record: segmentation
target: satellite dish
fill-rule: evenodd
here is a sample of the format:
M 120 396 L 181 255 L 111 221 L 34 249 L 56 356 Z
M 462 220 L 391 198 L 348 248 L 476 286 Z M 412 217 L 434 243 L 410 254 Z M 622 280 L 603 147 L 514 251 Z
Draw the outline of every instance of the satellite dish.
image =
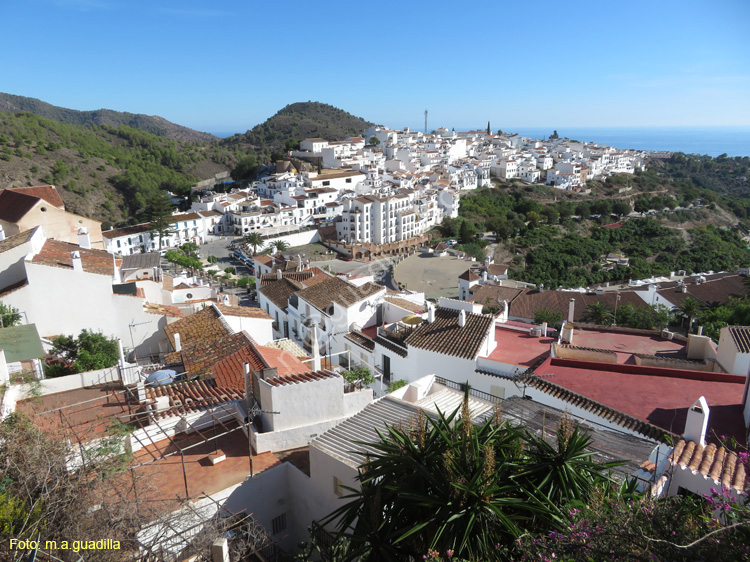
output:
M 401 323 L 408 325 L 415 326 L 421 324 L 424 320 L 421 315 L 415 314 L 411 314 L 406 316 L 401 319 Z
M 145 382 L 147 386 L 165 385 L 170 384 L 174 381 L 177 376 L 177 372 L 175 370 L 167 369 L 156 371 L 148 376 Z

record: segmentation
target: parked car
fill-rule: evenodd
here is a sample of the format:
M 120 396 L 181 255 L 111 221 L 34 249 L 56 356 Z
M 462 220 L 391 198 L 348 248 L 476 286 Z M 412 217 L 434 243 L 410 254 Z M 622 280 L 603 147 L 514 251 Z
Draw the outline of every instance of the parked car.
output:
M 445 243 L 448 245 L 453 245 L 458 244 L 458 241 L 454 239 L 447 242 Z

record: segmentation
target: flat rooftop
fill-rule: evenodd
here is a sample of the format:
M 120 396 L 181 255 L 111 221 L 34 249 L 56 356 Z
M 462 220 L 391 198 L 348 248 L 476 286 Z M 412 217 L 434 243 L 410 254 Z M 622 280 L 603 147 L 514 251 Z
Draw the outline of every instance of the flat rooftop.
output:
M 743 397 L 744 383 L 712 379 L 712 373 L 671 369 L 659 369 L 660 374 L 643 374 L 634 364 L 632 372 L 616 372 L 607 370 L 603 363 L 592 363 L 590 369 L 578 364 L 574 367 L 564 365 L 565 361 L 548 359 L 534 372 L 546 380 L 617 410 L 677 434 L 684 432 L 688 408 L 701 396 L 705 397 L 711 410 L 709 420 L 707 440 L 716 443 L 720 435 L 732 436 L 740 442 L 744 442 L 744 427 L 741 402 Z
M 656 335 L 652 336 L 640 334 L 624 333 L 592 329 L 575 329 L 573 339 L 573 346 L 613 351 L 617 354 L 617 363 L 634 363 L 634 354 L 642 354 L 676 358 L 686 358 L 685 347 L 682 342 L 664 339 Z M 489 355 L 489 359 L 508 364 L 531 367 L 541 359 L 549 356 L 550 346 L 557 339 L 549 337 L 533 337 L 527 332 L 507 328 L 500 325 L 495 328 L 496 349 Z
M 108 385 L 99 387 L 83 388 L 18 401 L 15 411 L 24 413 L 39 427 L 45 431 L 59 435 L 66 435 L 73 440 L 73 433 L 83 441 L 103 436 L 108 428 L 116 419 L 126 423 L 130 420 L 131 407 L 127 402 L 124 390 L 121 386 Z
M 133 467 L 143 463 L 148 463 L 135 469 L 136 476 L 153 484 L 148 493 L 152 499 L 167 500 L 216 494 L 217 492 L 244 481 L 250 474 L 247 437 L 237 423 L 226 424 L 229 429 L 238 429 L 231 433 L 206 442 L 197 434 L 179 434 L 170 440 L 166 439 L 137 451 L 132 461 Z M 258 455 L 253 455 L 253 472 L 256 474 L 281 463 L 281 460 L 271 453 L 263 453 Z M 226 455 L 226 459 L 213 466 L 207 456 L 220 450 Z M 212 429 L 201 430 L 202 435 L 209 438 L 226 432 L 220 425 Z M 192 447 L 184 451 L 184 476 L 182 457 L 178 450 Z

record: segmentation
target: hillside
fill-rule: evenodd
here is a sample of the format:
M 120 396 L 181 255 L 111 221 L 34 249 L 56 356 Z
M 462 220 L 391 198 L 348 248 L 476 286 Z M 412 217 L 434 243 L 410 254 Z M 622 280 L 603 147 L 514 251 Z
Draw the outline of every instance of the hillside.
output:
M 266 121 L 243 134 L 237 134 L 224 140 L 221 144 L 233 146 L 239 145 L 248 152 L 256 154 L 261 160 L 273 159 L 274 152 L 281 153 L 306 138 L 317 137 L 333 140 L 342 140 L 347 137 L 361 135 L 364 130 L 374 124 L 327 104 L 316 102 L 299 102 L 286 106 Z
M 0 92 L 0 111 L 11 112 L 28 112 L 55 121 L 68 124 L 89 126 L 100 125 L 118 126 L 124 125 L 151 133 L 158 136 L 185 142 L 210 142 L 219 139 L 213 135 L 193 130 L 183 126 L 170 122 L 160 116 L 152 116 L 102 109 L 91 111 L 81 111 L 55 106 L 34 98 L 13 95 Z
M 186 143 L 169 139 L 127 126 L 96 125 L 90 126 L 68 124 L 50 120 L 27 112 L 16 113 L 0 112 L 0 188 L 51 183 L 57 186 L 68 210 L 114 225 L 144 221 L 144 209 L 153 196 L 166 190 L 185 195 L 194 181 L 211 177 L 218 172 L 230 170 L 236 161 L 235 154 L 215 143 Z

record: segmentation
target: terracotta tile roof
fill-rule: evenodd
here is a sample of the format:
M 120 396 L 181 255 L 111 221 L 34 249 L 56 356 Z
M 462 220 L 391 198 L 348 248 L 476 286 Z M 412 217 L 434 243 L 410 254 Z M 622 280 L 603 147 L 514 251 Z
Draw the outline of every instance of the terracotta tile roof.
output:
M 0 192 L 0 220 L 16 224 L 39 202 L 39 198 L 5 189 Z
M 570 299 L 575 299 L 574 322 L 581 322 L 588 306 L 596 302 L 603 302 L 613 311 L 617 300 L 617 292 L 606 292 L 599 295 L 564 291 L 551 291 L 525 290 L 514 299 L 510 307 L 509 314 L 516 317 L 533 319 L 537 311 L 544 309 L 559 312 L 563 319 L 567 319 Z M 635 307 L 647 307 L 646 302 L 633 291 L 619 291 L 620 298 L 618 306 L 629 304 Z
M 490 264 L 486 269 L 488 275 L 493 276 L 506 275 L 508 271 L 508 266 L 501 264 Z
M 741 298 L 747 296 L 749 291 L 743 284 L 743 277 L 735 274 L 725 274 L 715 277 L 708 277 L 706 281 L 699 284 L 689 281 L 685 283 L 686 293 L 682 293 L 682 287 L 677 285 L 657 291 L 657 293 L 676 306 L 680 306 L 687 297 L 693 297 L 709 306 L 716 306 L 728 302 L 730 298 Z
M 223 315 L 227 316 L 231 316 L 249 318 L 267 319 L 270 320 L 271 318 L 264 310 L 255 307 L 239 306 L 230 306 L 217 303 L 216 306 Z
M 373 351 L 375 347 L 375 342 L 364 334 L 358 331 L 353 331 L 345 335 L 345 338 L 362 347 L 370 351 Z
M 718 447 L 713 442 L 704 447 L 697 443 L 680 439 L 675 446 L 668 459 L 672 466 L 679 466 L 684 469 L 688 469 L 695 474 L 699 474 L 711 480 L 716 484 L 744 493 L 747 485 L 745 466 L 738 458 L 737 453 L 728 451 L 723 447 Z
M 421 313 L 426 311 L 424 304 L 420 305 L 407 300 L 401 298 L 388 296 L 384 299 L 404 309 L 414 313 Z
M 216 380 L 218 386 L 235 388 L 244 392 L 244 364 L 248 363 L 251 371 L 267 368 L 276 368 L 278 377 L 294 376 L 307 371 L 308 367 L 297 357 L 291 352 L 285 349 L 257 345 L 248 340 L 245 345 L 220 360 L 211 368 L 211 372 Z
M 311 372 L 302 372 L 297 374 L 293 374 L 282 377 L 278 377 L 266 380 L 267 383 L 273 386 L 283 386 L 289 384 L 293 384 L 309 382 L 330 378 L 340 378 L 340 376 L 334 373 L 326 371 L 315 371 Z
M 256 255 L 253 259 L 258 262 L 264 265 L 270 265 L 274 262 L 274 258 L 270 256 L 266 255 Z
M 277 280 L 266 285 L 258 289 L 258 292 L 263 295 L 273 303 L 278 308 L 282 310 L 287 310 L 289 297 L 302 288 L 300 284 L 289 279 L 283 278 L 281 280 Z
M 391 352 L 396 354 L 402 357 L 407 357 L 408 353 L 407 349 L 381 336 L 377 335 L 373 340 L 375 343 L 385 348 Z
M 409 346 L 467 359 L 474 359 L 477 355 L 482 344 L 487 337 L 490 329 L 494 329 L 494 318 L 490 316 L 470 313 L 466 313 L 466 322 L 463 327 L 459 327 L 459 311 L 442 308 L 438 308 L 435 313 L 435 320 L 431 323 L 426 322 L 416 327 L 404 340 Z
M 233 400 L 242 399 L 245 393 L 229 388 L 218 388 L 213 380 L 197 380 L 178 382 L 173 384 L 150 387 L 146 390 L 148 399 L 153 400 L 161 396 L 169 396 L 169 410 L 157 413 L 157 417 L 164 417 L 181 413 L 189 413 L 202 411 L 212 406 Z
M 502 303 L 504 299 L 510 304 L 517 296 L 523 292 L 523 289 L 518 289 L 510 287 L 488 284 L 484 284 L 477 289 L 470 298 L 469 301 L 481 304 L 493 304 Z
M 750 353 L 750 327 L 746 326 L 729 326 L 728 329 L 730 335 L 737 349 L 741 353 Z
M 144 303 L 144 311 L 148 313 L 163 315 L 175 318 L 185 318 L 185 316 L 178 307 L 158 304 L 154 303 Z
M 444 243 L 442 241 L 435 246 L 434 246 L 433 250 L 439 252 L 443 251 L 447 251 L 450 247 Z
M 215 339 L 228 335 L 230 331 L 224 323 L 220 321 L 220 315 L 213 306 L 208 306 L 202 310 L 175 322 L 172 323 L 165 327 L 165 332 L 172 346 L 174 347 L 174 334 L 179 332 L 182 347 L 196 341 L 201 341 L 209 343 Z
M 471 269 L 468 269 L 458 277 L 459 280 L 474 281 L 478 280 L 481 278 L 479 276 L 474 273 Z
M 315 275 L 324 272 L 316 267 L 302 271 L 282 271 L 282 278 L 288 279 L 302 283 Z M 261 286 L 263 286 L 274 281 L 279 280 L 275 271 L 275 272 L 263 274 L 260 279 Z
M 337 277 L 328 277 L 327 279 L 303 290 L 298 291 L 298 296 L 308 302 L 319 310 L 324 311 L 330 307 L 333 301 L 345 307 L 348 307 L 354 304 L 385 290 L 383 286 L 372 283 L 366 283 L 361 286 L 356 286 Z
M 51 185 L 41 185 L 39 186 L 35 186 L 11 188 L 14 192 L 32 196 L 43 200 L 58 208 L 64 210 L 65 205 L 55 186 Z
M 304 363 L 293 353 L 285 349 L 281 349 L 273 347 L 257 345 L 256 349 L 268 367 L 276 367 L 279 376 L 284 376 L 307 371 L 310 367 Z
M 216 363 L 213 367 L 212 372 L 217 386 L 224 388 L 233 388 L 243 392 L 245 388 L 244 375 L 244 364 L 249 362 L 250 370 L 259 370 L 266 367 L 262 359 L 253 349 L 251 345 L 246 345 L 234 352 L 228 355 Z
M 80 252 L 83 270 L 89 273 L 104 275 L 113 275 L 114 271 L 113 255 L 102 250 L 81 248 L 77 245 L 66 242 L 50 239 L 45 242 L 40 252 L 33 257 L 32 262 L 49 266 L 69 269 L 73 269 L 71 253 L 75 251 Z
M 239 332 L 234 334 L 222 336 L 209 341 L 201 340 L 192 341 L 182 347 L 182 351 L 168 355 L 172 356 L 180 354 L 182 359 L 182 363 L 190 377 L 203 377 L 213 375 L 213 366 L 229 355 L 248 345 L 251 339 L 245 332 Z
M 9 236 L 0 242 L 0 254 L 19 246 L 29 241 L 39 227 L 33 229 L 27 230 L 11 236 Z
M 137 225 L 129 226 L 116 229 L 106 230 L 102 231 L 102 236 L 107 239 L 112 239 L 125 236 L 147 232 L 150 230 L 150 223 L 144 223 Z

